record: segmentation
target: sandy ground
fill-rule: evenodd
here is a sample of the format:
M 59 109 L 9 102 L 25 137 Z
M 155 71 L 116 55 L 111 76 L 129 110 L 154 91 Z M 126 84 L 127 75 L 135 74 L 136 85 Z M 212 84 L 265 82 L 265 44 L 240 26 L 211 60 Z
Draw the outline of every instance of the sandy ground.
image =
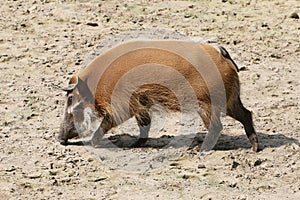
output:
M 289 16 L 294 12 L 300 13 L 299 1 L 294 0 L 280 1 L 222 0 L 202 1 L 142 1 L 34 0 L 24 1 L 2 1 L 0 9 L 0 63 L 1 74 L 0 111 L 0 199 L 300 199 L 300 103 L 299 65 L 300 55 L 300 21 Z M 246 69 L 239 73 L 242 86 L 242 99 L 246 107 L 252 111 L 262 150 L 257 153 L 252 152 L 241 124 L 227 117 L 223 119 L 224 129 L 215 150 L 202 161 L 197 158 L 196 150 L 187 150 L 193 136 L 197 134 L 200 142 L 203 138 L 206 131 L 201 125 L 197 133 L 191 131 L 198 120 L 190 115 L 190 122 L 180 123 L 171 117 L 151 132 L 163 132 L 165 136 L 157 137 L 153 133 L 149 144 L 144 148 L 94 148 L 77 145 L 62 146 L 55 139 L 61 120 L 65 93 L 57 88 L 65 86 L 73 73 L 79 71 L 87 61 L 104 47 L 100 45 L 106 39 L 129 30 L 147 30 L 154 28 L 166 29 L 191 38 L 196 37 L 206 38 L 215 45 L 221 45 L 227 48 L 238 65 Z M 137 130 L 134 120 L 130 120 L 122 126 L 110 131 L 116 141 L 121 138 L 131 140 L 128 134 L 133 135 Z M 176 128 L 181 130 L 182 134 L 171 136 Z M 161 38 L 161 32 L 154 33 Z

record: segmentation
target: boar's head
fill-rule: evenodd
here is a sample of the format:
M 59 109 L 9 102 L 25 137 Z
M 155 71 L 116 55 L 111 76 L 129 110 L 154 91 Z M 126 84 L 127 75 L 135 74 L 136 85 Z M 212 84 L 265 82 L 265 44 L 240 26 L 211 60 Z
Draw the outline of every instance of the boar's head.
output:
M 94 97 L 92 95 L 86 83 L 77 76 L 76 75 L 71 78 L 68 87 L 64 89 L 67 93 L 66 100 L 62 122 L 60 127 L 60 131 L 57 137 L 58 141 L 62 144 L 67 144 L 68 140 L 69 139 L 80 136 L 80 137 L 93 135 L 96 132 L 100 125 L 99 117 L 94 105 L 95 105 Z

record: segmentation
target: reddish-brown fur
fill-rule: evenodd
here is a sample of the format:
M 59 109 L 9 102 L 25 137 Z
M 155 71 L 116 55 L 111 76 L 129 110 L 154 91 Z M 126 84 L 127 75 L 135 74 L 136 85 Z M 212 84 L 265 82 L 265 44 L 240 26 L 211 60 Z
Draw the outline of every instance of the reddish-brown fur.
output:
M 100 117 L 103 117 L 100 127 L 104 133 L 114 126 L 126 120 L 130 117 L 135 116 L 140 127 L 148 126 L 151 121 L 148 111 L 153 104 L 158 103 L 173 111 L 181 111 L 181 103 L 177 96 L 184 94 L 186 88 L 181 85 L 185 85 L 177 79 L 173 80 L 178 72 L 191 87 L 199 106 L 202 110 L 200 115 L 211 136 L 211 140 L 215 143 L 215 138 L 222 128 L 220 120 L 220 112 L 223 112 L 236 119 L 243 124 L 255 152 L 258 148 L 257 137 L 253 127 L 251 114 L 242 104 L 240 100 L 240 86 L 237 72 L 237 68 L 229 55 L 223 55 L 213 47 L 209 45 L 189 42 L 175 41 L 139 41 L 137 42 L 130 42 L 119 46 L 101 55 L 96 59 L 86 68 L 71 79 L 70 84 L 75 84 L 79 91 L 80 95 L 85 97 L 90 105 L 95 103 L 95 107 Z M 140 85 L 129 85 L 136 80 L 139 84 L 142 78 L 152 80 L 153 76 L 162 77 L 169 87 L 153 82 L 146 82 Z M 117 110 L 121 115 L 126 109 L 126 105 L 129 109 L 129 115 L 121 116 L 118 120 L 112 110 L 114 106 L 121 109 Z M 150 65 L 154 63 L 172 68 L 169 72 L 162 67 L 162 71 L 151 70 Z M 121 86 L 117 84 L 121 79 L 132 72 L 133 76 Z M 139 66 L 143 66 L 146 70 L 150 69 L 151 74 L 142 70 L 136 70 Z M 210 74 L 210 69 L 215 68 L 219 74 Z M 210 150 L 215 144 L 212 144 L 202 150 Z M 193 60 L 199 62 L 203 68 L 195 65 Z M 119 93 L 114 93 L 119 86 Z M 216 104 L 214 109 L 212 109 L 212 103 Z M 224 97 L 227 102 L 221 102 Z M 83 84 L 78 85 L 78 80 Z M 187 100 L 184 104 L 190 104 Z M 68 91 L 73 92 L 74 88 Z M 211 98 L 215 98 L 213 103 Z M 116 94 L 117 98 L 113 99 Z

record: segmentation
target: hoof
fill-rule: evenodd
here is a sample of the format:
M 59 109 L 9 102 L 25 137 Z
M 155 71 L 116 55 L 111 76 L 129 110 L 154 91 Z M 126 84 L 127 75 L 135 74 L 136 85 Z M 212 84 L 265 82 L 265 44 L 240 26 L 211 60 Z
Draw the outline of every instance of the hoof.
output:
M 256 144 L 252 144 L 252 149 L 254 152 L 258 152 L 259 151 L 259 147 L 258 143 L 254 143 Z
M 206 157 L 207 156 L 211 154 L 212 154 L 213 150 L 209 150 L 211 151 L 200 151 L 198 155 L 198 157 L 200 160 L 204 160 Z
M 252 149 L 254 152 L 258 152 L 259 150 L 258 139 L 256 134 L 253 134 L 253 135 L 249 137 L 250 143 L 251 141 Z
M 60 144 L 66 146 L 68 145 L 68 141 L 62 140 L 64 141 L 60 141 Z
M 96 139 L 94 139 L 94 138 L 90 140 L 90 145 L 95 148 L 99 147 L 99 145 L 100 141 Z

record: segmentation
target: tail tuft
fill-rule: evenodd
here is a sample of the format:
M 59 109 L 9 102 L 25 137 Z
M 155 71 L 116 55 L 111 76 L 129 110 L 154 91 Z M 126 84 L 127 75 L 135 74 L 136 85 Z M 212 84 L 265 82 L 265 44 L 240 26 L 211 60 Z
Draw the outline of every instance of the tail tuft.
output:
M 238 73 L 240 71 L 237 65 L 233 60 L 226 49 L 224 47 L 220 46 L 219 47 L 220 51 L 223 57 L 230 60 L 232 62 L 235 67 Z

